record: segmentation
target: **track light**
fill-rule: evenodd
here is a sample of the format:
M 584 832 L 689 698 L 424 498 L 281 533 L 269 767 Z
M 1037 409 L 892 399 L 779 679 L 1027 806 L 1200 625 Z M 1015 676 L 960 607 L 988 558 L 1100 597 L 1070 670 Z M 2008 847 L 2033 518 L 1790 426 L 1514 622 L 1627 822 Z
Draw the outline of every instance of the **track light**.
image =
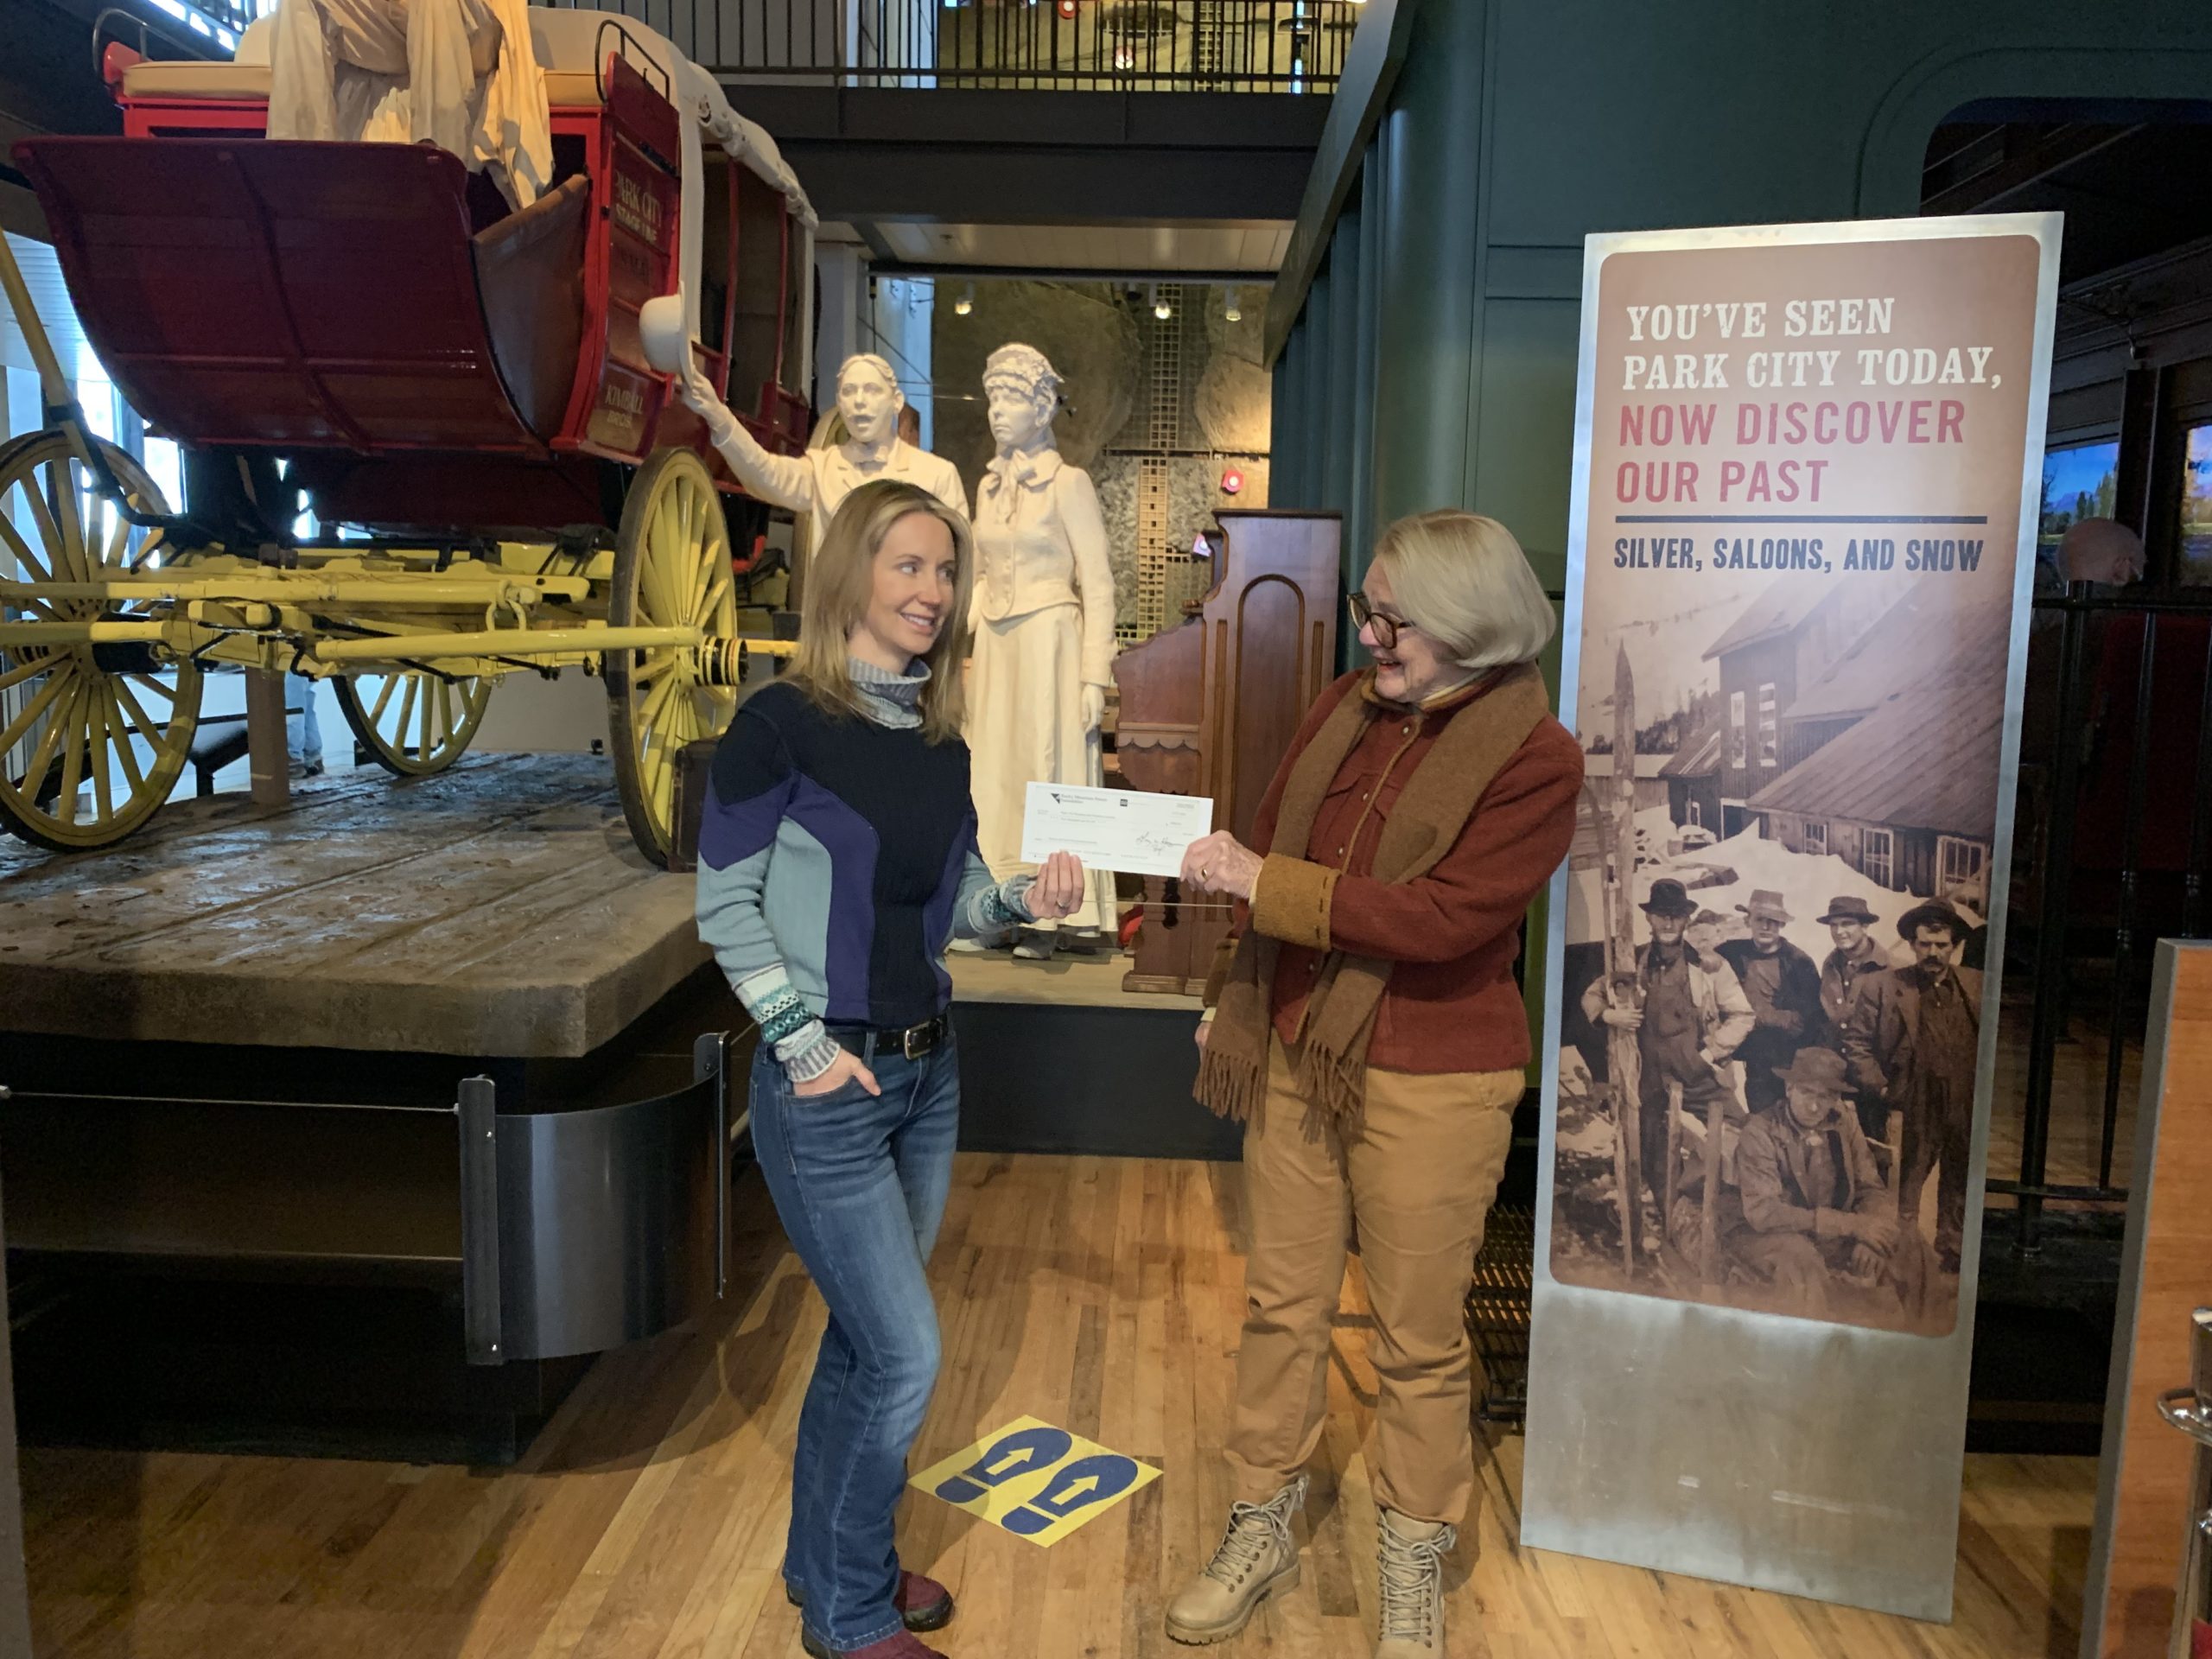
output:
M 1241 321 L 1240 290 L 1233 287 L 1228 289 L 1224 315 L 1226 321 L 1234 322 Z
M 956 302 L 954 308 L 957 315 L 966 317 L 972 313 L 975 297 L 974 283 L 970 282 L 966 286 L 962 295 Z
M 1173 307 L 1161 294 L 1158 285 L 1154 283 L 1150 289 L 1153 314 L 1157 320 L 1167 321 L 1173 315 Z

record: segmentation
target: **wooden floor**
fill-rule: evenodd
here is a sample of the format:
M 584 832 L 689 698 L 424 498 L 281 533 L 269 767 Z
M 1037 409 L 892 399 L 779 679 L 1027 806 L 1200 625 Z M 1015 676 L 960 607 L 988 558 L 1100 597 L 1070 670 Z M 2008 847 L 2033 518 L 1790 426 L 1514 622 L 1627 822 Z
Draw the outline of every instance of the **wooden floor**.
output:
M 777 1577 L 787 1497 L 787 1455 L 822 1311 L 749 1178 L 736 1249 L 751 1268 L 718 1320 L 604 1360 L 518 1467 L 506 1471 L 226 1457 L 33 1451 L 23 1460 L 29 1560 L 39 1655 L 244 1659 L 528 1659 L 531 1656 L 784 1659 L 802 1650 Z M 966 1158 L 934 1269 L 945 1328 L 946 1374 L 918 1451 L 917 1468 L 1027 1413 L 1159 1464 L 1165 1477 L 1047 1552 L 914 1494 L 903 1515 L 901 1553 L 958 1592 L 961 1616 L 934 1642 L 956 1659 L 1107 1659 L 1176 1652 L 1160 1628 L 1162 1599 L 1209 1548 L 1227 1501 L 1214 1439 L 1227 1414 L 1241 1295 L 1236 1166 L 1118 1160 Z M 1936 1627 L 1529 1551 L 1514 1543 L 1520 1442 L 1504 1439 L 1484 1461 L 1483 1509 L 1447 1578 L 1454 1656 L 2005 1656 L 2073 1655 L 2095 1474 L 2087 1460 L 1969 1459 L 1955 1625 Z M 1308 1571 L 1223 1655 L 1366 1656 L 1371 1642 L 1373 1509 L 1363 1446 L 1372 1402 L 1354 1268 L 1332 1382 L 1332 1414 L 1311 1499 Z

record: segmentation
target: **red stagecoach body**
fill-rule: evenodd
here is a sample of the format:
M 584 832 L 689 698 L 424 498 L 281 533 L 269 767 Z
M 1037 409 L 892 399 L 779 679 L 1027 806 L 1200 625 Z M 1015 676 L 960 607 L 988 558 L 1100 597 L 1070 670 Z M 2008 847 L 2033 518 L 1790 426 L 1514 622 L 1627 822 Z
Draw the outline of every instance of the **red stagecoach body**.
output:
M 621 511 L 620 469 L 667 444 L 695 448 L 728 493 L 739 488 L 641 350 L 637 316 L 645 300 L 685 288 L 702 368 L 767 448 L 797 454 L 807 437 L 812 211 L 767 137 L 730 111 L 715 84 L 651 29 L 602 13 L 532 9 L 550 110 L 556 180 L 543 198 L 518 213 L 454 156 L 423 145 L 266 142 L 267 22 L 248 31 L 235 63 L 153 63 L 111 45 L 107 73 L 125 120 L 123 137 L 27 139 L 14 152 L 40 194 L 80 320 L 118 387 L 156 429 L 190 446 L 281 454 L 325 522 L 522 531 L 614 524 Z

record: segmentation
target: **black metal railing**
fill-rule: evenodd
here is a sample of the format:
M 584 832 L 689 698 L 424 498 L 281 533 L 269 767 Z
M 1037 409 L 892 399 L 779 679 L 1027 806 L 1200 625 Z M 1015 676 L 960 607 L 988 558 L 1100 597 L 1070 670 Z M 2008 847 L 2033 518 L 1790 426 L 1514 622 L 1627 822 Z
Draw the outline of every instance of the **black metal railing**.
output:
M 2038 1246 L 2045 1204 L 2124 1200 L 2113 1171 L 2126 1058 L 2144 1042 L 2151 952 L 2159 937 L 2205 938 L 2212 916 L 2212 594 L 2183 592 L 2099 594 L 2080 590 L 2036 595 L 2028 684 L 2031 704 L 2042 685 L 2056 688 L 2024 739 L 2015 840 L 2009 980 L 2026 978 L 2032 995 L 2018 1179 L 1991 1179 L 1987 1190 L 2018 1200 L 2018 1246 L 2031 1253 Z M 2051 1181 L 2051 1131 L 2059 1046 L 2075 1042 L 2077 1014 L 2092 1041 L 2101 1023 L 2104 1050 L 2096 1094 L 2098 1149 L 2094 1181 Z
M 235 50 L 238 38 L 266 6 L 251 0 L 180 0 L 175 10 L 141 0 L 139 3 L 112 3 L 96 13 L 92 33 L 96 71 L 100 53 L 109 41 L 118 41 L 152 59 L 227 59 Z
M 846 86 L 1058 90 L 1159 90 L 1325 93 L 1333 91 L 1363 5 L 1357 0 L 596 0 L 598 9 L 619 10 L 659 31 L 702 67 L 721 78 L 826 80 Z

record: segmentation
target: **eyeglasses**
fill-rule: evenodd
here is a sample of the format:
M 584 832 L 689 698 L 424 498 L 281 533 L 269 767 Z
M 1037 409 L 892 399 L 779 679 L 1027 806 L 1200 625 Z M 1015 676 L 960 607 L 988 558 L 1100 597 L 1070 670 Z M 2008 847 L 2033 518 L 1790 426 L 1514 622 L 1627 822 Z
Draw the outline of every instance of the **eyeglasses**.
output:
M 1377 610 L 1363 592 L 1355 591 L 1348 596 L 1349 609 L 1355 624 L 1355 632 L 1372 626 L 1377 647 L 1386 650 L 1395 647 L 1401 629 L 1414 629 L 1416 625 Z

